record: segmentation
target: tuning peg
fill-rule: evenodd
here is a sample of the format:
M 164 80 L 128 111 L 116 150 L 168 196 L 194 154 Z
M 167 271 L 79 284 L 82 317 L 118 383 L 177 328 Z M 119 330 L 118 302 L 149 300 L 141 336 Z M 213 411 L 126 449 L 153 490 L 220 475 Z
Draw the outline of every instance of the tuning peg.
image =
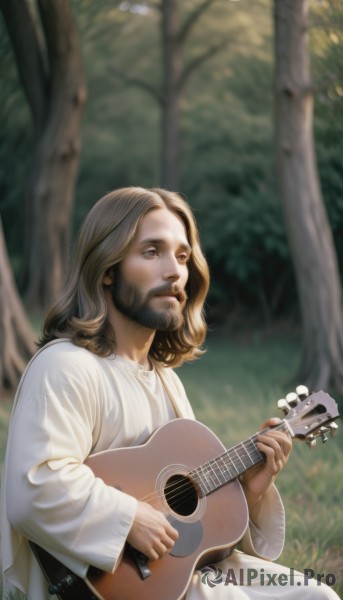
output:
M 326 433 L 328 430 L 329 429 L 323 426 L 319 430 L 319 434 L 321 438 L 323 444 L 327 442 L 328 438 L 326 434 Z
M 333 437 L 337 434 L 338 428 L 338 427 L 337 423 L 333 422 L 328 425 L 328 426 L 331 436 Z
M 283 411 L 285 415 L 287 415 L 291 409 L 291 408 L 286 399 L 283 398 L 279 400 L 277 404 L 278 408 Z
M 300 399 L 296 393 L 295 392 L 291 392 L 286 395 L 286 401 L 291 408 L 295 407 L 300 401 Z
M 309 435 L 306 441 L 306 442 L 310 449 L 314 448 L 316 445 L 316 440 L 313 435 Z
M 298 385 L 296 388 L 296 393 L 300 399 L 301 400 L 305 399 L 309 395 L 309 391 L 307 387 L 303 385 Z

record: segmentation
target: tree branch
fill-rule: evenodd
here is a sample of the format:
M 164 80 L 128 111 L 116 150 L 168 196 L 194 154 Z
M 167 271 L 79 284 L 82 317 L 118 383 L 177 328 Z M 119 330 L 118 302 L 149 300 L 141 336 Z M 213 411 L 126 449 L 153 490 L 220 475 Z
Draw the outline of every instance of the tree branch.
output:
M 342 75 L 339 73 L 334 73 L 329 76 L 325 77 L 321 82 L 312 86 L 312 90 L 313 94 L 316 94 L 320 92 L 326 91 L 330 85 L 334 84 L 342 80 Z
M 186 83 L 194 71 L 202 64 L 217 54 L 222 50 L 229 45 L 232 40 L 223 40 L 222 42 L 213 45 L 209 47 L 202 53 L 197 56 L 191 61 L 187 64 L 182 73 L 179 80 L 178 84 L 180 89 L 185 86 Z
M 41 132 L 44 126 L 48 108 L 48 89 L 49 81 L 45 71 L 42 53 L 37 34 L 37 30 L 27 4 L 26 0 L 0 0 L 0 7 L 3 13 L 9 35 L 10 36 L 20 79 L 31 110 L 37 134 Z
M 343 22 L 336 21 L 336 22 L 328 20 L 323 20 L 312 18 L 314 19 L 311 19 L 308 25 L 308 29 L 322 29 L 330 31 L 342 31 L 343 29 Z
M 180 43 L 184 43 L 191 31 L 193 27 L 202 15 L 213 3 L 218 0 L 204 0 L 188 17 L 183 24 L 178 35 L 178 40 Z
M 163 105 L 165 101 L 163 94 L 156 88 L 153 85 L 146 81 L 137 77 L 132 77 L 128 75 L 123 71 L 114 67 L 109 67 L 108 69 L 110 73 L 127 84 L 133 86 L 138 87 L 149 93 L 157 102 L 159 105 Z

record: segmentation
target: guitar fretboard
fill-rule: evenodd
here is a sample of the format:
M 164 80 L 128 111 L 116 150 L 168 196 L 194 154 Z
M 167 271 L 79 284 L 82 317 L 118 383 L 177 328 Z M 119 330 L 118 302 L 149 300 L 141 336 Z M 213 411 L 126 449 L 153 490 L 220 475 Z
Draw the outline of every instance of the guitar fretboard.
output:
M 195 481 L 201 497 L 205 496 L 233 480 L 250 468 L 264 461 L 266 456 L 258 450 L 256 444 L 258 435 L 263 432 L 259 432 L 245 441 L 238 444 L 217 457 L 192 470 L 190 474 Z

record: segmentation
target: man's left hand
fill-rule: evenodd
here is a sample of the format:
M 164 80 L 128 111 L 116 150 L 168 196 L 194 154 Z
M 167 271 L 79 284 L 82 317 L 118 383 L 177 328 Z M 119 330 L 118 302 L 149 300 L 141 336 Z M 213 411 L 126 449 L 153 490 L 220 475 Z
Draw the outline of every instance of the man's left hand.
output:
M 241 480 L 247 501 L 251 518 L 253 519 L 253 514 L 257 507 L 262 497 L 270 487 L 278 474 L 287 462 L 292 449 L 292 440 L 289 434 L 275 429 L 270 429 L 269 431 L 258 435 L 256 445 L 259 451 L 265 455 L 266 460 L 260 464 L 250 469 L 243 474 Z M 261 430 L 270 427 L 274 427 L 282 421 L 277 418 L 270 418 L 262 425 Z

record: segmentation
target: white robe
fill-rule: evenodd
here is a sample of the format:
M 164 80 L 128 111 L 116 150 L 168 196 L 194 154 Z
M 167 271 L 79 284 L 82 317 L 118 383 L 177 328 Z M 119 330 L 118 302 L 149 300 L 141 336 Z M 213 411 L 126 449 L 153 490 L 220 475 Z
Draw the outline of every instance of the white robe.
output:
M 102 358 L 76 346 L 67 340 L 58 340 L 39 351 L 30 363 L 20 383 L 14 405 L 10 424 L 2 487 L 1 545 L 4 595 L 14 587 L 24 592 L 33 600 L 48 599 L 47 585 L 28 543 L 28 539 L 35 541 L 46 549 L 79 576 L 85 577 L 89 564 L 111 573 L 115 569 L 135 515 L 137 500 L 121 491 L 106 485 L 83 464 L 88 455 L 109 449 L 143 444 L 158 426 L 177 416 L 195 418 L 180 380 L 172 369 L 148 371 L 136 363 L 113 356 Z M 245 553 L 273 560 L 281 554 L 284 537 L 284 512 L 278 492 L 274 486 L 265 496 L 257 522 L 248 527 L 240 546 Z M 213 592 L 220 593 L 219 585 L 214 590 L 202 583 L 200 573 L 196 572 L 187 599 L 205 598 L 210 590 L 214 599 Z M 228 565 L 246 555 L 235 552 Z M 228 598 L 227 588 L 222 587 L 223 597 Z

